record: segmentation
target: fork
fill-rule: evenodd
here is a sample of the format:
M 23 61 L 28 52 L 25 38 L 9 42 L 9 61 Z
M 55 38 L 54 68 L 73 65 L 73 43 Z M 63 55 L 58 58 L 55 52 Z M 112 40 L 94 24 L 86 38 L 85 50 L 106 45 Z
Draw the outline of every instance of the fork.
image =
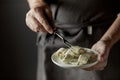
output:
M 63 37 L 58 33 L 55 31 L 54 34 L 58 36 L 62 41 L 63 39 L 64 44 L 69 48 L 73 47 L 72 46 L 72 44 Z

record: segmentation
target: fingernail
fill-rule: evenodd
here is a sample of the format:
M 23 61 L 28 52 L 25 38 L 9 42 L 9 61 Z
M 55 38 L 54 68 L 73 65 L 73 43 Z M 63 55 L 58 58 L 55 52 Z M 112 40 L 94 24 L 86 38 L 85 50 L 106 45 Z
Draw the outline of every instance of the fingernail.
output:
M 50 30 L 49 33 L 52 34 L 53 32 L 53 30 Z

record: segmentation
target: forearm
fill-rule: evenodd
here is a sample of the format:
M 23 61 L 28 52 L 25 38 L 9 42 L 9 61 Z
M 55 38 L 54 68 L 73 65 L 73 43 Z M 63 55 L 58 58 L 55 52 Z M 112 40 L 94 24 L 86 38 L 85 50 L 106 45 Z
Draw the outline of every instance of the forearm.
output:
M 38 6 L 40 6 L 40 4 L 45 0 L 27 0 L 30 8 L 34 8 Z
M 120 13 L 118 16 L 111 26 L 103 36 L 101 39 L 103 41 L 105 41 L 111 48 L 119 39 L 120 41 Z

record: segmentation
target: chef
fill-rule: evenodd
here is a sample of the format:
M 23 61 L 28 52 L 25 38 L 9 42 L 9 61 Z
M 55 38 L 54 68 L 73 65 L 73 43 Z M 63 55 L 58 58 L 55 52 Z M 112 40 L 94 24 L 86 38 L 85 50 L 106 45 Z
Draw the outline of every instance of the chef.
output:
M 30 8 L 26 15 L 26 23 L 29 28 L 33 31 L 38 33 L 37 39 L 38 53 L 37 75 L 37 80 L 120 80 L 120 75 L 119 77 L 120 69 L 120 57 L 119 59 L 120 53 L 120 13 L 120 0 L 68 0 L 28 0 L 28 1 Z M 95 65 L 91 67 L 82 69 L 78 68 L 77 69 L 71 68 L 73 69 L 67 69 L 61 68 L 52 63 L 51 59 L 51 55 L 57 50 L 61 47 L 66 47 L 64 44 L 58 37 L 53 34 L 55 30 L 69 41 L 73 45 L 75 45 L 90 48 L 98 52 L 99 53 L 98 58 L 98 63 Z

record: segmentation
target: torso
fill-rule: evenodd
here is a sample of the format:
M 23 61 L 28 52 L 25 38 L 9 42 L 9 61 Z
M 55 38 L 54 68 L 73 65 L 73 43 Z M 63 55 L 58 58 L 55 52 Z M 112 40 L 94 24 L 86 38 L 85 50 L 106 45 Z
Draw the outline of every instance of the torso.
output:
M 49 4 L 53 4 L 54 3 L 56 6 L 57 7 L 59 6 L 55 4 L 58 4 L 59 2 L 60 5 L 58 9 L 57 15 L 56 16 L 56 20 L 61 23 L 101 23 L 102 21 L 105 22 L 103 21 L 108 20 L 116 15 L 120 12 L 120 0 L 53 0 L 53 2 L 52 1 L 48 1 L 52 3 Z

